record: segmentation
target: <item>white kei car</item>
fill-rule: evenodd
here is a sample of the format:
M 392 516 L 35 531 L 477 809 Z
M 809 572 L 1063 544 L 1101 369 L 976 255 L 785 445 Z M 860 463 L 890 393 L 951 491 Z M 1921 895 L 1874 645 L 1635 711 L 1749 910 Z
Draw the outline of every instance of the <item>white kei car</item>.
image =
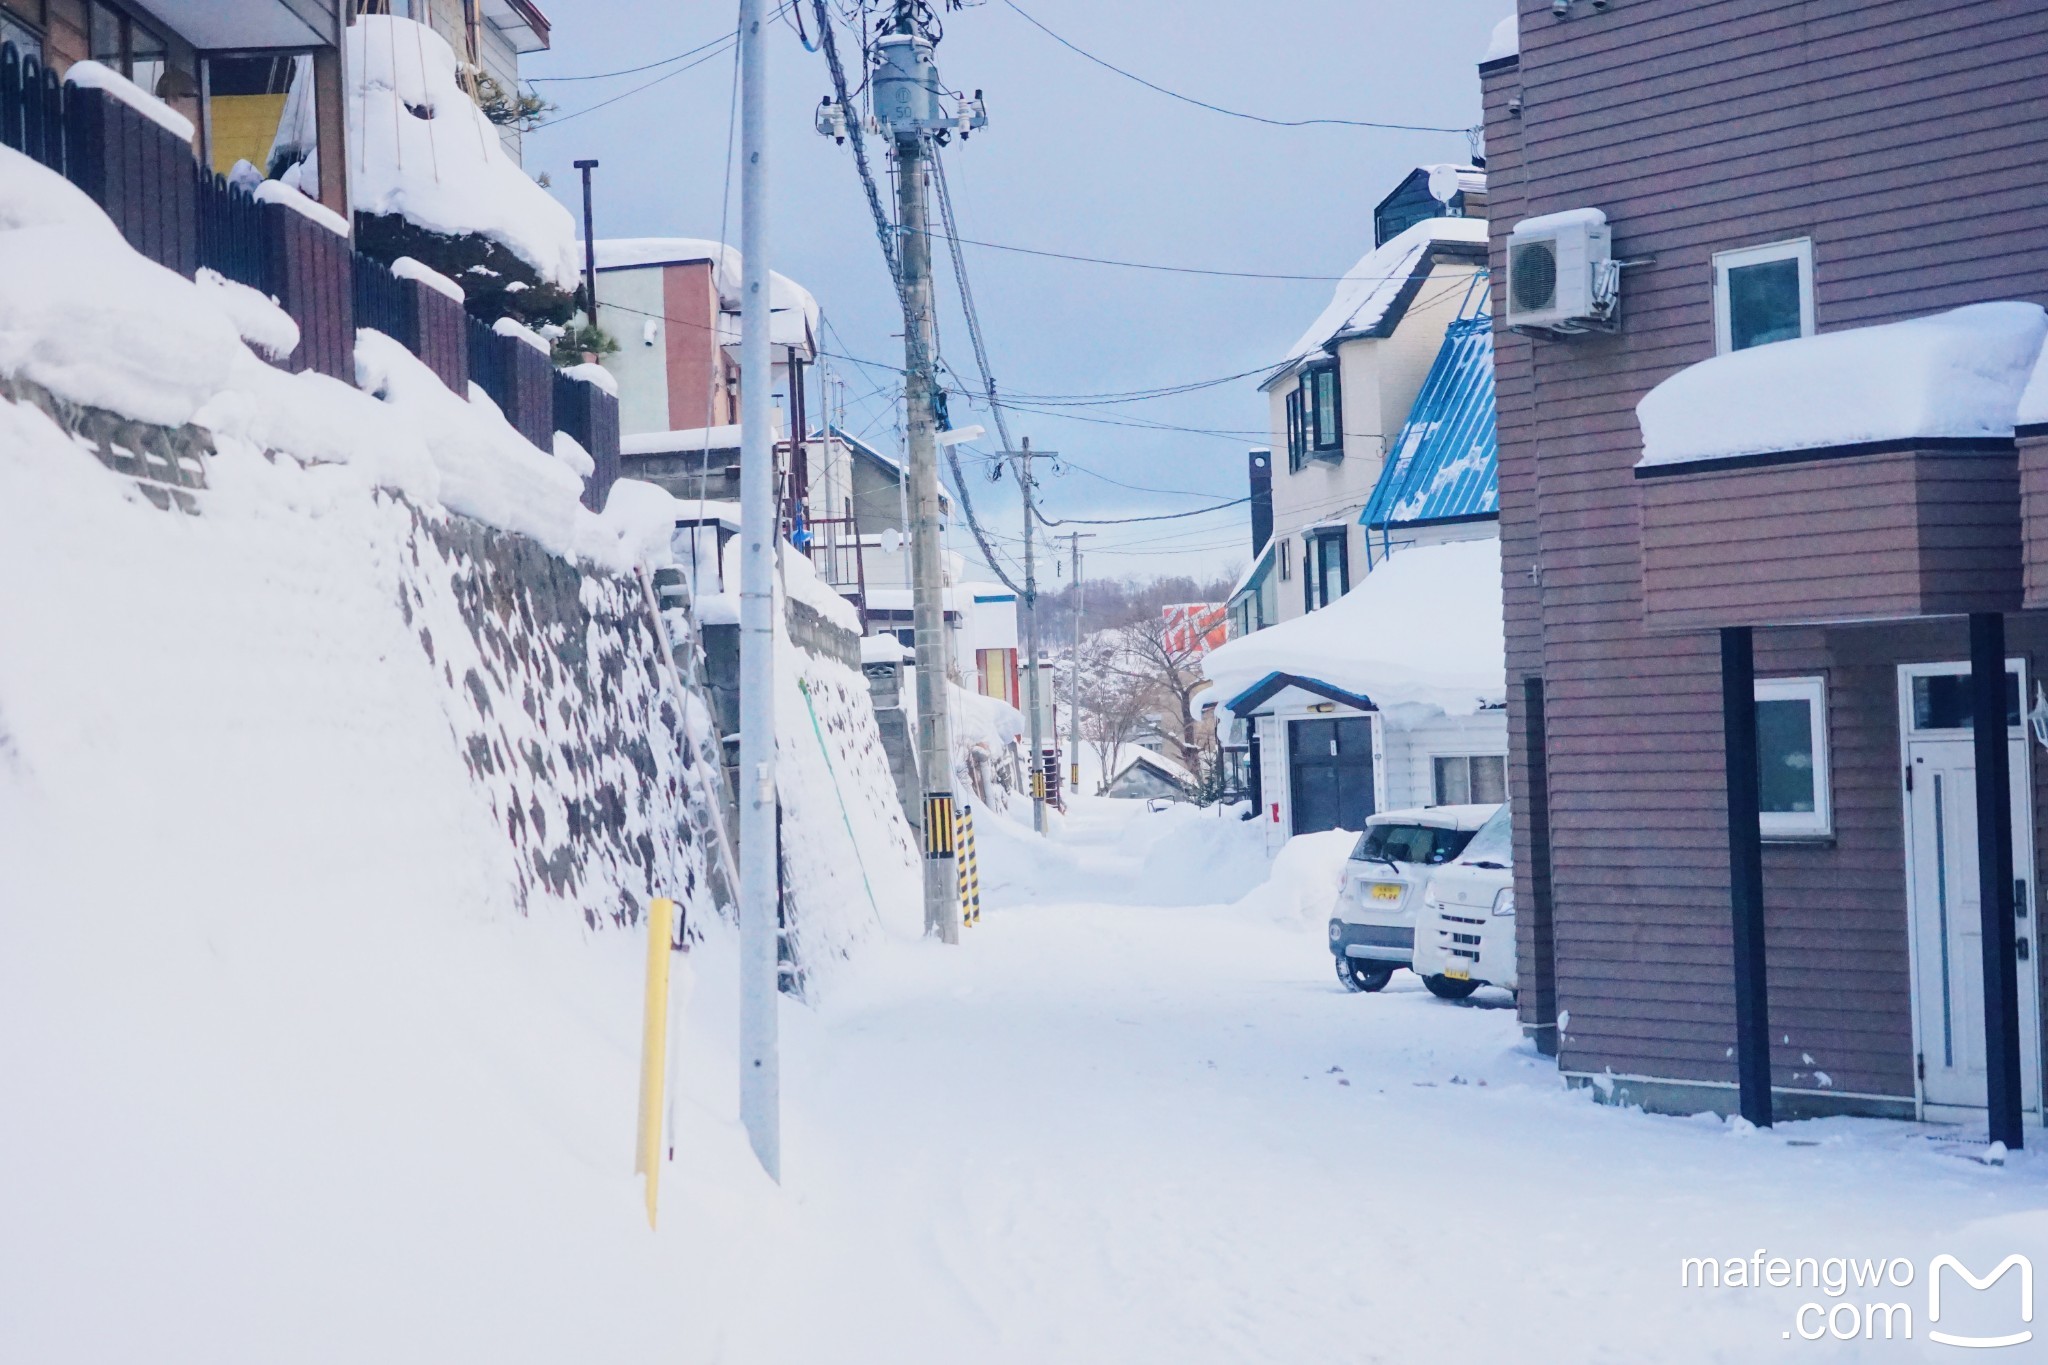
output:
M 1510 808 L 1502 804 L 1454 860 L 1435 870 L 1415 918 L 1412 967 L 1434 994 L 1447 999 L 1462 999 L 1484 983 L 1512 991 L 1517 989 L 1517 954 Z
M 1329 924 L 1329 944 L 1339 980 L 1352 991 L 1378 991 L 1386 985 L 1397 968 L 1409 966 L 1416 939 L 1416 912 L 1432 873 L 1451 862 L 1498 809 L 1495 805 L 1454 805 L 1395 811 L 1372 815 L 1347 861 L 1335 910 Z

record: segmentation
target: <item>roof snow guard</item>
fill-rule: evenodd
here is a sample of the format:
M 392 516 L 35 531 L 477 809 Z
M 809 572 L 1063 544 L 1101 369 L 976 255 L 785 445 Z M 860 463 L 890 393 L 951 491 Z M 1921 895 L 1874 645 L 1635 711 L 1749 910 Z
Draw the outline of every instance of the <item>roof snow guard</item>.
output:
M 1483 315 L 1453 322 L 1360 518 L 1360 524 L 1377 529 L 1496 517 L 1499 510 L 1498 470 L 1491 317 Z

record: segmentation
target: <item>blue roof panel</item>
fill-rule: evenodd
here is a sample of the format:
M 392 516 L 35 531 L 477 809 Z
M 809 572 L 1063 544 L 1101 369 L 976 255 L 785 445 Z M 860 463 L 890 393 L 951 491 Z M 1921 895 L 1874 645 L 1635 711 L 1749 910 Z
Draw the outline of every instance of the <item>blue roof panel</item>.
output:
M 1497 515 L 1499 505 L 1491 317 L 1482 315 L 1453 322 L 1359 521 L 1371 528 L 1392 528 L 1435 521 Z

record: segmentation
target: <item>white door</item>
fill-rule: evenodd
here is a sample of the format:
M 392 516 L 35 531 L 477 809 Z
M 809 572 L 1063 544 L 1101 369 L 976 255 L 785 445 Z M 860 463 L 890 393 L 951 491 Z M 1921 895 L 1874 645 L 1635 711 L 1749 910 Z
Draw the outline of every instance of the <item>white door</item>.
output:
M 1967 688 L 1967 668 L 1914 666 L 1901 671 L 1908 791 L 1906 799 L 1909 893 L 1916 1020 L 1923 1103 L 1931 1109 L 1985 1108 L 1987 1091 L 1974 751 L 1966 714 L 1955 714 L 1957 683 Z M 2022 734 L 2010 740 L 2011 794 L 2016 889 L 2023 1109 L 2040 1112 L 2039 1038 L 2032 824 L 2028 796 L 2028 744 Z

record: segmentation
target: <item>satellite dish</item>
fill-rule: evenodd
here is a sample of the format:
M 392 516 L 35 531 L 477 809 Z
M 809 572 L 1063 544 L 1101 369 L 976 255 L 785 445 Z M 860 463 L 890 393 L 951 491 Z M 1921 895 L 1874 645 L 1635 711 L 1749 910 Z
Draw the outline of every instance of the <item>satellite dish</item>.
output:
M 881 545 L 886 553 L 894 554 L 901 549 L 903 542 L 903 537 L 901 532 L 895 528 L 886 528 L 883 532 L 881 538 Z
M 1448 164 L 1440 164 L 1429 169 L 1428 190 L 1434 199 L 1447 205 L 1460 192 L 1460 179 L 1458 167 Z

